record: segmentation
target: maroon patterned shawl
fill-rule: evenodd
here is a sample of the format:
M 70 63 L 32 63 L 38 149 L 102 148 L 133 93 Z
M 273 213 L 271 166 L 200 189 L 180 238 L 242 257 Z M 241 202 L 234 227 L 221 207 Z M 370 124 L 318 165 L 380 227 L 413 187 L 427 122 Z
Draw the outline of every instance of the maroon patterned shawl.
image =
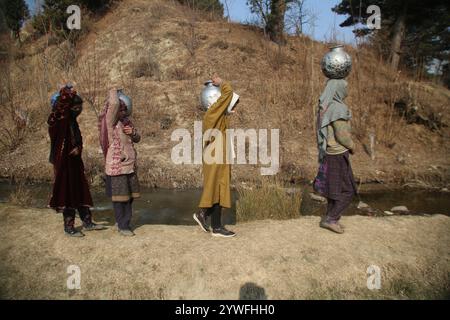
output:
M 52 196 L 50 200 L 49 206 L 59 211 L 65 208 L 77 208 L 83 206 L 92 207 L 93 203 L 84 171 L 84 166 L 81 155 L 83 147 L 81 135 L 76 118 L 71 112 L 73 105 L 73 99 L 77 92 L 69 88 L 63 88 L 53 110 L 48 118 L 49 133 L 51 141 L 51 148 L 50 161 L 54 167 L 54 180 Z M 76 148 L 79 150 L 75 155 L 70 153 Z

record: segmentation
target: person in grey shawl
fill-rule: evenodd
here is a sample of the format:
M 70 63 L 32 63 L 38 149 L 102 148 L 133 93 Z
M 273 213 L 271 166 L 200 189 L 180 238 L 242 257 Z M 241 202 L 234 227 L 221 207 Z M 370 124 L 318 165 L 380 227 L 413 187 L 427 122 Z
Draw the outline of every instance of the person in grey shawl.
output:
M 317 140 L 319 152 L 319 160 L 323 188 L 320 193 L 327 198 L 328 203 L 326 217 L 321 221 L 320 226 L 337 233 L 344 233 L 344 226 L 339 222 L 344 211 L 348 207 L 356 193 L 356 187 L 350 162 L 349 155 L 354 153 L 354 144 L 351 137 L 351 130 L 350 126 L 351 112 L 344 101 L 347 96 L 347 81 L 343 79 L 329 79 L 324 90 L 319 100 L 319 109 L 317 119 Z

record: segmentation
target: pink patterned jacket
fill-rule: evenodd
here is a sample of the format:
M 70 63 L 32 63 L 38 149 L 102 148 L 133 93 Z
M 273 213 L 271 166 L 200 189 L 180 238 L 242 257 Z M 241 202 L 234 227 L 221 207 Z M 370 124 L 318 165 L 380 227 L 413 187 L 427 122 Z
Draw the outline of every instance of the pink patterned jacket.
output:
M 124 126 L 118 117 L 120 103 L 118 97 L 117 90 L 113 89 L 109 93 L 106 112 L 106 122 L 108 134 L 108 140 L 109 144 L 106 156 L 105 168 L 105 172 L 107 175 L 114 176 L 133 173 L 136 169 L 136 165 L 137 153 L 134 147 L 134 143 L 140 142 L 140 136 L 134 127 L 132 135 L 127 135 L 123 132 Z

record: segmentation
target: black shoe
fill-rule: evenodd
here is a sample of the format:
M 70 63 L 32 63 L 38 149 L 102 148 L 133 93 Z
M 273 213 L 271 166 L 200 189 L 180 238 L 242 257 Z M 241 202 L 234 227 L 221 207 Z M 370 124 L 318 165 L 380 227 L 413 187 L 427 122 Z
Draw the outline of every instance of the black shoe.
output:
M 196 221 L 204 232 L 209 232 L 210 227 L 209 226 L 206 222 L 206 218 L 205 213 L 204 211 L 200 211 L 199 213 L 194 213 L 193 216 L 194 220 Z
M 236 234 L 234 232 L 230 231 L 223 227 L 219 227 L 221 228 L 214 228 L 212 231 L 212 236 L 219 237 L 226 237 L 224 238 L 234 237 Z
M 71 229 L 65 229 L 65 233 L 67 236 L 74 237 L 83 237 L 85 236 L 82 232 L 78 231 L 74 228 L 69 228 Z
M 87 224 L 83 224 L 83 230 L 87 231 L 98 230 L 103 230 L 108 229 L 103 225 L 97 224 L 90 222 L 92 223 Z

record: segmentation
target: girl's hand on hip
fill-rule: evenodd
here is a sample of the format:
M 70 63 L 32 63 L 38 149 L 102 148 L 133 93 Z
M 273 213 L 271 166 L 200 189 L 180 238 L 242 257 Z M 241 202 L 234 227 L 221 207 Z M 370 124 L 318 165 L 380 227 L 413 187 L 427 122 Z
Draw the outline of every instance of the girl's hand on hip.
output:
M 123 132 L 127 135 L 132 135 L 133 133 L 133 128 L 130 126 L 126 126 L 123 128 Z

